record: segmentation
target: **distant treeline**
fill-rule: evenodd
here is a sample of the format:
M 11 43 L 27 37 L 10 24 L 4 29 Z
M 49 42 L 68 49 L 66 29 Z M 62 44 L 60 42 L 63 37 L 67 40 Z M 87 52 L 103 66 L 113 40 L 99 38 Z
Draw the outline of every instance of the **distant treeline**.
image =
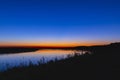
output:
M 40 50 L 37 48 L 30 48 L 18 47 L 0 47 L 0 54 L 4 54 L 7 53 L 5 54 L 12 53 L 16 53 L 29 52 Z

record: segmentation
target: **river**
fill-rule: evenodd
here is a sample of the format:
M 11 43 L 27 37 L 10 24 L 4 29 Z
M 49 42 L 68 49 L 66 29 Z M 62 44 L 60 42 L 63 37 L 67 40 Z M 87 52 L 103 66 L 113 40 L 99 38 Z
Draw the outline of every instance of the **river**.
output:
M 16 53 L 12 54 L 0 54 L 0 71 L 3 71 L 14 67 L 21 66 L 21 65 L 28 66 L 30 62 L 31 63 L 35 65 L 39 64 L 38 63 L 38 62 L 45 63 L 51 60 L 53 60 L 57 58 L 58 60 L 61 59 L 66 58 L 68 54 L 72 55 L 76 52 L 82 54 L 82 53 L 81 51 L 71 50 L 67 50 L 53 49 L 42 49 L 44 50 L 40 50 L 33 52 L 18 53 L 14 54 Z

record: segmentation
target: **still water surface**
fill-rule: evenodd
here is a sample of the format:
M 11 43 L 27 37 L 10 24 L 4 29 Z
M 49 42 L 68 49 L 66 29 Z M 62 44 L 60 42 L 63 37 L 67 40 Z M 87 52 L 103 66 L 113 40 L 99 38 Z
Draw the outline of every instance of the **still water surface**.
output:
M 35 65 L 37 65 L 39 61 L 43 62 L 47 62 L 51 60 L 54 60 L 55 58 L 59 59 L 66 58 L 68 54 L 74 54 L 76 51 L 74 50 L 54 50 L 50 49 L 52 50 L 48 49 L 43 49 L 45 50 L 40 50 L 33 52 L 18 53 L 14 54 L 1 54 L 0 57 L 0 71 L 3 71 L 8 69 L 11 68 L 22 65 L 26 65 L 25 66 L 29 65 L 30 61 L 31 62 Z M 81 53 L 81 51 L 78 51 L 77 52 Z

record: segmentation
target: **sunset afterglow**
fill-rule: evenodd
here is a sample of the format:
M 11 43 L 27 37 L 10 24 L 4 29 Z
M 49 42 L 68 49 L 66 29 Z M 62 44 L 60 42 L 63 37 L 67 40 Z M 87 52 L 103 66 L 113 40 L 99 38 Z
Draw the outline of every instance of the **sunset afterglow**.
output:
M 69 47 L 82 46 L 87 46 L 100 45 L 109 44 L 109 41 L 108 43 L 106 42 L 90 42 L 92 43 L 86 42 L 80 42 L 82 43 L 78 42 L 60 42 L 62 43 L 58 42 L 56 43 L 54 42 L 52 43 L 0 43 L 0 46 L 19 46 L 17 47 L 21 46 L 25 46 L 28 47 L 26 46 L 31 47 Z
M 106 44 L 108 43 L 120 41 L 120 35 L 119 37 L 120 31 L 120 9 L 119 2 L 113 1 L 100 0 L 98 1 L 86 1 L 76 0 L 72 1 L 64 0 L 52 0 L 54 1 L 46 0 L 32 0 L 28 1 L 24 0 L 15 0 L 11 1 L 7 0 L 3 0 L 1 1 L 0 2 L 0 12 L 0 41 L 0 46 L 79 46 L 83 45 L 87 46 L 92 45 Z

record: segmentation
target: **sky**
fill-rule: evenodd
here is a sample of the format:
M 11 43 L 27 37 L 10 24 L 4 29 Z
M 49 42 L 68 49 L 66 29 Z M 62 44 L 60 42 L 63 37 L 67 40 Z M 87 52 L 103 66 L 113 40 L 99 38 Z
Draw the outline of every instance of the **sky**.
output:
M 70 46 L 81 45 L 102 44 L 113 42 L 119 42 L 120 40 L 120 0 L 0 0 L 0 45 L 27 45 L 48 46 L 64 46 L 68 45 Z

